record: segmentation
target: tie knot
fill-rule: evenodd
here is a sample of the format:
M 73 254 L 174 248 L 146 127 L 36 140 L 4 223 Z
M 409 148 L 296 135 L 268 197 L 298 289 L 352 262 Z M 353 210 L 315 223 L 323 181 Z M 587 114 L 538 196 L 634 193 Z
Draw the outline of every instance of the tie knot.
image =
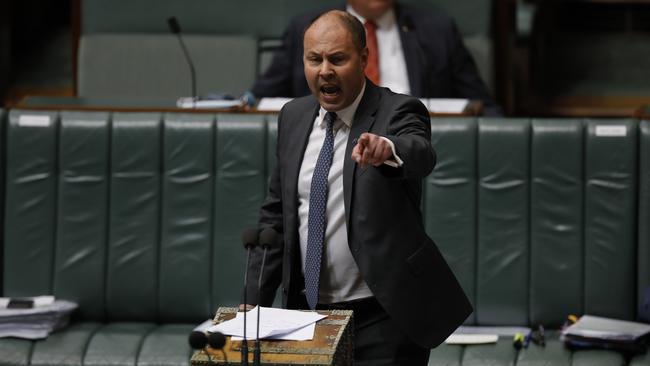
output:
M 327 124 L 327 128 L 333 128 L 333 126 L 337 118 L 337 114 L 334 112 L 327 112 L 325 115 L 324 119 Z
M 364 24 L 364 26 L 368 32 L 373 32 L 376 30 L 377 26 L 375 22 L 371 20 L 366 20 Z

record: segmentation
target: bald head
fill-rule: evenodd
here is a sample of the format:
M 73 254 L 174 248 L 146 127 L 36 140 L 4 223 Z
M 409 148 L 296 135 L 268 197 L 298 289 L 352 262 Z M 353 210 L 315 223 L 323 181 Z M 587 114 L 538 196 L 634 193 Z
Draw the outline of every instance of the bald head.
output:
M 305 30 L 304 34 L 318 22 L 327 21 L 329 25 L 332 20 L 347 30 L 352 38 L 352 41 L 355 47 L 358 51 L 362 51 L 366 46 L 366 39 L 365 28 L 358 19 L 345 11 L 336 10 L 332 10 L 322 14 L 313 20 Z

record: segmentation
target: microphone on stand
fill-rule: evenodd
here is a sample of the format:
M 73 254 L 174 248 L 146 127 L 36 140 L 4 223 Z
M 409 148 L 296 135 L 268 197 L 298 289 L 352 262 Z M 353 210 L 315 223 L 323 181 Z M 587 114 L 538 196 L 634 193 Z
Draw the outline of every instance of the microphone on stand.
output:
M 259 238 L 259 245 L 264 249 L 260 273 L 258 279 L 258 298 L 261 294 L 261 286 L 262 278 L 264 271 L 265 263 L 268 249 L 275 246 L 276 239 L 278 234 L 273 228 L 266 228 L 260 233 Z M 257 310 L 257 325 L 255 342 L 254 357 L 253 366 L 260 366 L 261 362 L 261 350 L 259 338 L 260 316 L 260 307 L 258 303 Z
M 247 252 L 247 256 L 244 277 L 244 306 L 248 306 L 247 299 L 248 277 L 248 270 L 251 253 L 251 249 L 258 245 L 258 230 L 250 228 L 243 231 L 242 236 L 242 243 Z M 248 366 L 248 347 L 246 334 L 247 322 L 247 313 L 248 309 L 244 309 L 243 318 L 244 325 L 243 334 L 243 338 L 241 348 L 241 366 Z
M 211 348 L 221 350 L 225 362 L 227 363 L 227 356 L 223 348 L 226 342 L 225 336 L 220 332 L 211 332 L 205 333 L 201 331 L 192 331 L 189 336 L 188 340 L 191 348 L 197 350 L 199 350 L 203 352 L 207 355 L 209 363 L 213 365 L 213 362 L 209 352 L 205 349 L 208 344 Z
M 194 108 L 196 101 L 197 97 L 196 84 L 196 78 L 194 65 L 184 42 L 181 33 L 181 29 L 176 17 L 173 16 L 167 19 L 168 25 L 172 33 L 176 35 L 178 39 L 183 52 L 190 69 L 191 76 L 192 98 Z

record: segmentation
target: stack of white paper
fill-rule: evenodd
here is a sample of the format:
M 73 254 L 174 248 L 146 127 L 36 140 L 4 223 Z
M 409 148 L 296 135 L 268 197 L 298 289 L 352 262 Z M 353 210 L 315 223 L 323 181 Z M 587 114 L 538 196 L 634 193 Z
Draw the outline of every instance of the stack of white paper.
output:
M 633 341 L 649 333 L 650 333 L 650 324 L 627 321 L 613 319 L 588 315 L 584 315 L 575 323 L 565 329 L 561 334 L 565 335 L 616 341 Z
M 63 327 L 68 323 L 69 317 L 73 310 L 77 308 L 77 304 L 68 301 L 60 300 L 55 300 L 53 296 L 38 296 L 40 297 L 24 298 L 33 301 L 33 307 L 29 308 L 8 308 L 11 299 L 7 298 L 0 298 L 0 338 L 5 337 L 15 337 L 29 339 L 39 339 L 46 338 L 50 332 Z
M 309 340 L 313 339 L 316 322 L 326 317 L 326 315 L 322 315 L 315 312 L 311 312 L 261 307 L 260 312 L 259 339 L 305 340 Z M 235 318 L 221 323 L 208 328 L 208 332 L 220 332 L 226 335 L 233 336 L 232 340 L 241 340 L 244 334 L 243 313 L 239 311 Z M 256 334 L 257 326 L 257 307 L 247 312 L 247 316 L 246 333 L 247 339 L 254 339 Z

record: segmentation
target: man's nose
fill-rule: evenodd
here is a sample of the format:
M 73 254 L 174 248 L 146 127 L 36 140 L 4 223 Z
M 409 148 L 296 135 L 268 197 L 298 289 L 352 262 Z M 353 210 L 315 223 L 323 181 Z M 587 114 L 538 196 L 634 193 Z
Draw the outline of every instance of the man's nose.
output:
M 332 67 L 332 66 L 329 62 L 325 61 L 321 64 L 321 66 L 319 72 L 321 77 L 326 78 L 332 77 L 334 73 Z

